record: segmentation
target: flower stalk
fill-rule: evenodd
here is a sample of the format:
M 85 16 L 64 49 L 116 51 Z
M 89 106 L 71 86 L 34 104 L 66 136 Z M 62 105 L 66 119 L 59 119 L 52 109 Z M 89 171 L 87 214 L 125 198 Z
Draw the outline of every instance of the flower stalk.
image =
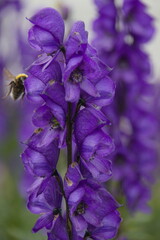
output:
M 73 133 L 72 126 L 73 122 L 72 121 L 72 103 L 68 102 L 68 107 L 67 122 L 67 136 L 66 140 L 67 146 L 67 166 L 69 167 L 72 163 L 72 131 Z
M 32 213 L 41 214 L 32 231 L 36 232 L 43 228 L 47 229 L 48 240 L 59 240 L 63 239 L 68 240 L 109 239 L 116 235 L 121 219 L 117 210 L 119 205 L 104 187 L 103 183 L 107 181 L 111 176 L 111 162 L 108 157 L 114 150 L 114 143 L 112 139 L 102 128 L 110 123 L 101 110 L 102 107 L 110 104 L 114 96 L 115 89 L 115 85 L 108 75 L 107 66 L 99 59 L 96 51 L 88 42 L 88 34 L 85 30 L 85 26 L 83 22 L 79 21 L 74 24 L 66 40 L 64 42 L 64 22 L 62 18 L 56 10 L 49 8 L 45 8 L 40 11 L 34 16 L 30 20 L 33 25 L 29 32 L 29 42 L 31 46 L 41 52 L 41 54 L 28 71 L 28 77 L 25 83 L 25 89 L 29 100 L 35 103 L 37 107 L 32 118 L 34 125 L 42 131 L 35 131 L 26 143 L 27 147 L 22 156 L 23 162 L 26 169 L 36 179 L 29 192 L 28 208 Z M 61 148 L 66 148 L 67 154 L 67 171 L 63 180 L 56 169 L 60 151 Z M 66 207 L 63 209 L 62 202 L 64 198 Z M 62 51 L 62 46 L 64 46 L 65 51 Z

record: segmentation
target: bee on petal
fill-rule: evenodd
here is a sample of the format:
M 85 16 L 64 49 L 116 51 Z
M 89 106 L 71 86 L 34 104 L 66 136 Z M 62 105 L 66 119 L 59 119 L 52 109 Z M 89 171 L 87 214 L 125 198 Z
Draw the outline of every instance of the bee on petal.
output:
M 8 97 L 11 94 L 14 100 L 16 100 L 20 97 L 22 96 L 23 99 L 25 92 L 24 84 L 24 80 L 28 77 L 25 73 L 24 75 L 23 73 L 16 76 L 15 76 L 6 69 L 4 69 L 4 73 L 6 76 L 8 80 L 13 80 L 9 83 L 8 87 L 9 85 L 9 90 L 7 94 L 4 98 Z

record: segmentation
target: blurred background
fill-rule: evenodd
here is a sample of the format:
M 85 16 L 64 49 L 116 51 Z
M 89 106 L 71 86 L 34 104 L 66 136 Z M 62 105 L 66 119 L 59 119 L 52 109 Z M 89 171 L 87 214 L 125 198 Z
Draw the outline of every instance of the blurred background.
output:
M 31 240 L 37 239 L 39 240 L 47 238 L 42 234 L 33 234 L 31 230 L 37 217 L 30 213 L 27 209 L 25 199 L 27 186 L 29 186 L 31 179 L 24 174 L 23 166 L 21 160 L 20 155 L 23 150 L 25 141 L 31 134 L 33 130 L 31 119 L 31 113 L 34 108 L 25 100 L 14 102 L 8 97 L 6 100 L 0 100 L 0 240 Z M 24 0 L 0 0 L 0 90 L 0 95 L 1 99 L 5 95 L 8 90 L 7 84 L 11 83 L 3 76 L 3 68 L 9 69 L 14 76 L 21 72 L 25 72 L 25 69 L 34 61 L 36 54 L 29 46 L 27 42 L 27 31 L 31 25 L 26 18 L 30 18 L 36 11 L 43 7 L 47 6 L 57 8 L 63 15 L 65 6 L 69 8 L 69 15 L 66 23 L 68 27 L 76 20 L 82 20 L 86 23 L 86 28 L 89 32 L 89 38 L 91 41 L 93 37 L 92 26 L 92 22 L 96 16 L 96 10 L 92 0 L 66 0 L 62 1 L 54 0 L 34 0 L 30 1 Z M 153 195 L 150 204 L 152 211 L 150 214 L 137 213 L 131 216 L 123 206 L 121 209 L 122 216 L 125 220 L 122 224 L 121 232 L 130 240 L 158 240 L 160 237 L 160 180 L 158 176 L 153 188 Z M 155 19 L 156 34 L 152 41 L 145 47 L 151 58 L 153 73 L 153 81 L 157 81 L 160 77 L 160 50 L 159 46 L 160 36 L 160 2 L 154 1 L 144 0 L 148 7 L 149 12 Z

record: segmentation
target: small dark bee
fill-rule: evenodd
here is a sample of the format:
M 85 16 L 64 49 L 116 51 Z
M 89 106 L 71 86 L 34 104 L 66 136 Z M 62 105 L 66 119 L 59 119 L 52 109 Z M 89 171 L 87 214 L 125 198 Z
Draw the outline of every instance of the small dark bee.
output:
M 7 94 L 4 98 L 5 98 L 11 94 L 12 94 L 13 99 L 16 100 L 17 100 L 21 95 L 23 99 L 25 92 L 24 84 L 24 80 L 28 77 L 26 74 L 20 74 L 16 76 L 12 75 L 12 73 L 11 73 L 6 69 L 4 69 L 4 73 L 7 77 L 8 79 L 12 79 L 12 80 L 9 84 L 8 86 L 10 86 L 9 90 Z

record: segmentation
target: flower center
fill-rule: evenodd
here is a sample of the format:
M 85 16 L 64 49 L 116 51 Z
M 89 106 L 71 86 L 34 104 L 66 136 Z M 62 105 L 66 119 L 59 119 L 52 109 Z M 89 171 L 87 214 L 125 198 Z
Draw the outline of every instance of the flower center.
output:
M 78 83 L 82 82 L 83 78 L 82 72 L 78 69 L 74 70 L 71 74 L 70 79 L 73 83 Z
M 95 150 L 89 159 L 91 161 L 95 159 L 96 154 L 96 150 Z
M 50 122 L 51 128 L 51 129 L 55 129 L 60 127 L 60 125 L 58 121 L 54 118 L 53 119 L 52 118 Z
M 91 238 L 91 234 L 87 231 L 85 234 L 84 239 L 85 240 L 94 240 Z
M 61 209 L 60 208 L 56 208 L 53 210 L 53 214 L 54 216 L 57 215 L 61 214 Z
M 80 203 L 79 203 L 75 212 L 75 215 L 80 215 L 84 214 L 87 207 L 88 206 L 84 203 L 82 202 Z

